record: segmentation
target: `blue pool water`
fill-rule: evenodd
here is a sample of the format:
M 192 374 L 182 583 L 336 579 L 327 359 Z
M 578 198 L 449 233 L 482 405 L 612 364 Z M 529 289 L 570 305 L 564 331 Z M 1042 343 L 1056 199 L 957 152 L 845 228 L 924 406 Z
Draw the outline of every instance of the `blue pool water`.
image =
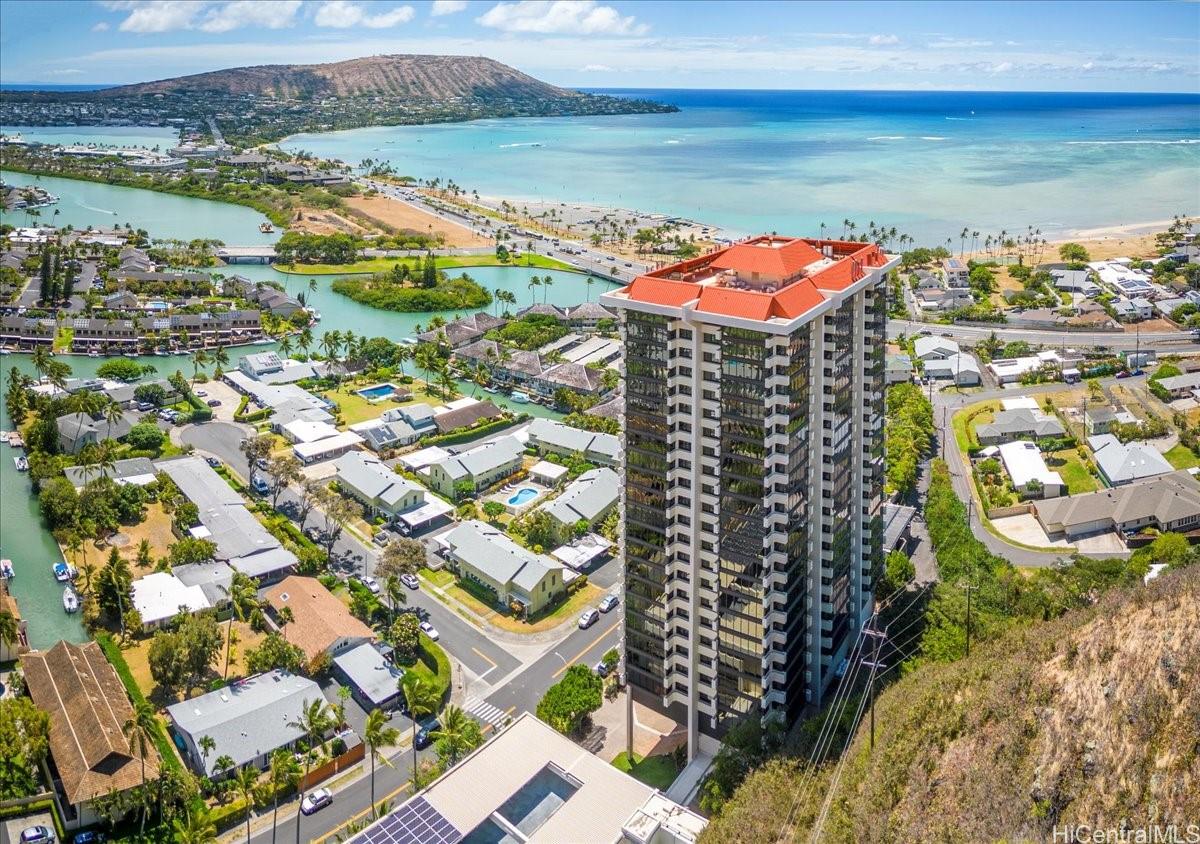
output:
M 513 506 L 519 506 L 528 502 L 537 497 L 538 491 L 532 488 L 525 487 L 520 489 L 514 494 L 508 498 L 507 503 Z
M 394 385 L 388 384 L 382 384 L 355 391 L 357 394 L 369 400 L 377 400 L 389 397 L 392 395 L 395 389 Z

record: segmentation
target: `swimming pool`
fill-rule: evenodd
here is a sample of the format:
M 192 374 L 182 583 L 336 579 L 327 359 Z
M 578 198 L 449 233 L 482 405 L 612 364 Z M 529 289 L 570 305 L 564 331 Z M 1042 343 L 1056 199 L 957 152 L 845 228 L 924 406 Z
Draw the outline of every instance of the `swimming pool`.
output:
M 397 388 L 392 384 L 381 384 L 362 389 L 356 391 L 357 394 L 369 401 L 379 401 L 391 397 Z
M 520 506 L 527 503 L 537 497 L 539 494 L 538 490 L 528 487 L 523 487 L 507 499 L 507 503 L 512 506 Z

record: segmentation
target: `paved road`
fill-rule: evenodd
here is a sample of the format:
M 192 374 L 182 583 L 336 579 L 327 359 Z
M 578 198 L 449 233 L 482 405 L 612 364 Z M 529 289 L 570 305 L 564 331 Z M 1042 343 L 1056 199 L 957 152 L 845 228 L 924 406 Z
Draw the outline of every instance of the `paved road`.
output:
M 1200 351 L 1200 344 L 1191 332 L 1145 332 L 1139 333 L 1071 332 L 1007 327 L 1003 325 L 992 327 L 953 325 L 943 325 L 905 320 L 888 320 L 889 337 L 897 337 L 901 334 L 911 335 L 921 331 L 927 331 L 935 335 L 948 335 L 957 340 L 974 343 L 987 338 L 994 332 L 1000 339 L 1007 341 L 1019 340 L 1048 346 L 1077 348 L 1101 346 L 1122 350 L 1141 348 L 1167 349 L 1179 353 Z

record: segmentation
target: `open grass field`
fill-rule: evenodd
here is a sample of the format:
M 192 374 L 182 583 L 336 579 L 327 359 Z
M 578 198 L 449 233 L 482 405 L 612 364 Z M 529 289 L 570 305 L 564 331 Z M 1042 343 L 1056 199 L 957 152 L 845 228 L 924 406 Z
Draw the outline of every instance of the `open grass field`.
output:
M 1069 494 L 1073 495 L 1099 490 L 1101 485 L 1098 479 L 1088 471 L 1079 456 L 1077 449 L 1071 448 L 1052 452 L 1048 452 L 1045 456 L 1048 468 L 1059 473 L 1063 480 L 1067 484 Z
M 399 261 L 418 262 L 419 258 L 371 258 L 348 264 L 317 264 L 273 265 L 279 271 L 287 274 L 308 275 L 331 275 L 370 274 L 390 271 Z M 523 255 L 515 262 L 503 263 L 492 254 L 461 256 L 437 256 L 436 261 L 438 268 L 449 271 L 480 266 L 502 266 L 533 267 L 569 271 L 574 269 L 569 265 L 559 260 L 539 255 Z
M 338 404 L 343 422 L 347 426 L 378 418 L 388 409 L 414 404 L 423 403 L 436 407 L 445 403 L 440 399 L 427 394 L 423 383 L 415 382 L 405 388 L 414 390 L 413 398 L 401 403 L 390 399 L 373 402 L 359 395 L 354 391 L 369 385 L 363 384 L 341 386 L 335 390 L 326 391 L 318 394 Z
M 1162 454 L 1174 468 L 1178 470 L 1200 467 L 1200 458 L 1186 446 L 1182 444 L 1178 444 Z

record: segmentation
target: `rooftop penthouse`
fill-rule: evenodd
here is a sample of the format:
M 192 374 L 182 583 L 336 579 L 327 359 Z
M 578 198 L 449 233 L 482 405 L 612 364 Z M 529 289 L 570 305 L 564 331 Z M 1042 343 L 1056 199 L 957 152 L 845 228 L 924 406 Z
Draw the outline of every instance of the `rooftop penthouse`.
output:
M 627 287 L 605 294 L 602 301 L 624 307 L 650 306 L 646 310 L 665 308 L 664 314 L 692 310 L 704 315 L 703 321 L 736 325 L 741 321 L 776 325 L 784 332 L 799 320 L 810 318 L 836 305 L 842 294 L 872 275 L 872 270 L 888 267 L 891 259 L 875 244 L 766 235 L 749 239 L 690 260 L 672 264 L 636 277 Z

